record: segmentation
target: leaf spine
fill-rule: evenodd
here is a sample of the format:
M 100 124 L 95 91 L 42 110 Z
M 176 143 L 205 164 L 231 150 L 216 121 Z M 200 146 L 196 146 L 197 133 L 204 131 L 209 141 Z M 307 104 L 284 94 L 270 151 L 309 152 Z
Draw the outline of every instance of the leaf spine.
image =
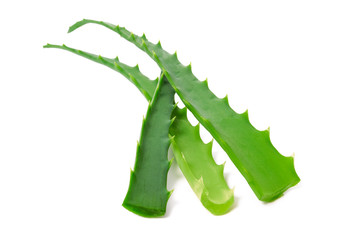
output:
M 228 106 L 229 104 L 228 95 L 226 93 L 226 96 L 221 100 L 224 101 Z
M 200 133 L 200 123 L 198 123 L 198 124 L 194 126 L 194 129 L 196 136 L 200 138 L 201 140 Z
M 176 118 L 176 116 L 174 116 L 170 121 L 170 127 L 172 125 Z
M 172 157 L 168 162 L 168 172 L 173 163 L 174 159 L 174 157 Z
M 173 189 L 167 192 L 167 199 L 169 199 L 174 191 L 174 189 Z
M 210 147 L 212 149 L 213 144 L 214 140 L 215 139 L 211 139 L 206 145 Z
M 169 134 L 170 143 L 171 142 L 173 142 L 175 138 L 175 135 L 171 135 Z
M 219 174 L 223 174 L 224 173 L 224 169 L 225 165 L 226 162 L 221 163 L 223 164 L 219 164 L 217 165 L 217 169 L 219 173 Z
M 116 32 L 118 32 L 120 35 L 120 26 L 118 24 L 115 28 Z
M 173 107 L 173 111 L 174 110 L 177 108 L 178 104 L 178 102 L 176 102 Z
M 142 123 L 144 124 L 146 119 L 144 115 L 143 114 L 143 118 Z
M 135 36 L 135 35 L 131 32 L 130 36 L 133 41 L 136 41 Z
M 105 61 L 101 55 L 98 55 L 98 59 L 104 62 Z
M 248 121 L 249 121 L 248 109 L 246 109 L 243 113 L 239 114 L 239 115 L 243 117 Z
M 172 57 L 176 59 L 177 60 L 178 60 L 177 51 L 175 51 L 173 55 L 172 53 Z
M 268 128 L 263 131 L 261 132 L 263 132 L 267 135 L 270 135 L 270 125 Z
M 188 71 L 192 72 L 192 64 L 191 61 L 187 67 L 185 67 L 189 70 Z
M 206 80 L 200 82 L 200 84 L 204 85 L 205 88 L 209 89 L 208 82 L 208 78 L 204 79 Z
M 132 68 L 140 72 L 139 65 L 137 64 Z

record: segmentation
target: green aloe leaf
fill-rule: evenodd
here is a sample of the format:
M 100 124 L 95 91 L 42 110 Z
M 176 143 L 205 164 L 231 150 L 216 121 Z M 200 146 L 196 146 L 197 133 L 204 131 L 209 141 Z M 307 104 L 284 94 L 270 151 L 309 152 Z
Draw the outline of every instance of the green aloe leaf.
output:
M 193 127 L 188 120 L 186 116 L 186 108 L 181 109 L 176 107 L 173 112 L 174 122 L 170 128 L 170 134 L 173 135 L 171 147 L 176 160 L 182 172 L 202 204 L 212 213 L 216 215 L 220 215 L 226 213 L 230 208 L 234 201 L 234 193 L 228 186 L 224 178 L 223 171 L 223 165 L 217 165 L 214 160 L 211 153 L 212 149 L 212 142 L 205 145 L 199 136 L 199 126 Z M 148 101 L 152 99 L 158 79 L 154 81 L 148 78 L 140 72 L 138 66 L 132 67 L 126 65 L 120 62 L 117 57 L 113 59 L 99 56 L 62 45 L 58 45 L 46 44 L 44 48 L 57 48 L 71 52 L 88 59 L 106 66 L 120 73 L 133 83 L 143 94 Z
M 247 111 L 241 114 L 236 113 L 229 105 L 227 97 L 220 99 L 215 96 L 209 89 L 206 81 L 199 81 L 193 74 L 191 70 L 191 66 L 185 66 L 180 63 L 176 54 L 170 54 L 162 49 L 160 42 L 156 44 L 149 42 L 144 35 L 141 37 L 134 34 L 122 27 L 100 21 L 97 21 L 85 19 L 76 23 L 69 28 L 69 33 L 88 23 L 93 23 L 101 25 L 110 29 L 138 47 L 149 55 L 159 66 L 167 77 L 168 80 L 186 106 L 194 115 L 198 120 L 212 135 L 228 155 L 235 165 L 245 178 L 255 194 L 261 200 L 266 202 L 275 200 L 279 197 L 289 188 L 297 184 L 300 180 L 295 170 L 293 157 L 286 157 L 280 154 L 271 143 L 269 135 L 269 130 L 259 131 L 250 124 Z
M 119 61 L 118 57 L 112 59 L 100 56 L 101 55 L 96 55 L 83 51 L 77 49 L 71 48 L 65 45 L 60 45 L 48 44 L 43 46 L 46 48 L 55 48 L 65 50 L 86 58 L 88 59 L 106 66 L 120 73 L 124 76 L 136 86 L 141 92 L 147 100 L 147 101 L 151 101 L 156 87 L 158 83 L 158 78 L 152 80 L 147 77 L 140 72 L 138 65 L 132 67 L 122 63 Z
M 166 205 L 171 193 L 167 189 L 167 174 L 171 163 L 167 160 L 170 141 L 168 133 L 171 123 L 171 115 L 174 108 L 174 90 L 163 75 L 160 79 L 152 100 L 149 105 L 146 116 L 143 122 L 140 139 L 137 149 L 134 171 L 131 172 L 129 189 L 123 203 L 125 208 L 139 215 L 147 217 L 155 217 L 164 215 L 166 211 Z
M 180 109 L 175 107 L 173 114 L 176 118 L 170 129 L 170 134 L 174 136 L 172 139 L 172 149 L 176 160 L 181 170 L 197 196 L 205 207 L 211 212 L 216 215 L 220 215 L 226 213 L 232 205 L 234 201 L 234 195 L 233 190 L 230 190 L 224 178 L 224 164 L 220 165 L 216 164 L 212 156 L 212 140 L 208 144 L 204 144 L 200 137 L 199 130 L 199 124 L 194 127 L 190 124 L 187 118 L 187 112 L 186 108 Z

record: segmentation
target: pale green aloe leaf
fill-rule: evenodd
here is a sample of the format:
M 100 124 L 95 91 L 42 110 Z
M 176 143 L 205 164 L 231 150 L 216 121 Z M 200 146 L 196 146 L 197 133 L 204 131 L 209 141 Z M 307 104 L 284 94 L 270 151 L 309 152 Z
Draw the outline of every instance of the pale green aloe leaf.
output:
M 172 122 L 171 115 L 174 108 L 174 91 L 163 74 L 154 93 L 153 98 L 149 104 L 146 116 L 143 122 L 140 139 L 137 150 L 134 171 L 131 171 L 130 182 L 128 191 L 123 203 L 123 206 L 130 211 L 145 217 L 156 217 L 165 215 L 167 202 L 171 194 L 167 189 L 167 176 L 170 165 L 170 161 L 168 161 L 168 151 L 170 144 L 169 129 Z
M 176 160 L 181 170 L 197 196 L 205 207 L 211 212 L 216 215 L 220 215 L 226 213 L 232 205 L 234 201 L 234 191 L 229 189 L 223 176 L 224 172 L 224 164 L 220 165 L 216 164 L 212 156 L 212 140 L 208 144 L 204 144 L 200 137 L 199 128 L 199 124 L 194 127 L 189 122 L 187 118 L 187 112 L 186 108 L 176 108 L 172 115 L 177 117 L 170 129 L 170 134 L 174 136 L 172 139 L 172 149 Z
M 192 74 L 191 65 L 187 66 L 182 65 L 179 61 L 176 54 L 170 54 L 163 49 L 160 43 L 154 44 L 148 41 L 144 35 L 141 37 L 134 34 L 122 27 L 100 21 L 97 21 L 85 19 L 76 23 L 69 28 L 69 33 L 88 23 L 93 23 L 101 25 L 108 28 L 135 45 L 149 55 L 159 66 L 167 77 L 170 83 L 185 105 L 193 114 L 204 127 L 208 130 L 228 155 L 235 165 L 245 178 L 255 194 L 260 200 L 268 202 L 276 199 L 281 196 L 289 188 L 297 184 L 300 180 L 295 170 L 293 157 L 286 157 L 280 154 L 271 143 L 269 134 L 269 130 L 259 131 L 250 124 L 247 111 L 241 114 L 236 113 L 229 105 L 227 97 L 220 99 L 208 89 L 207 81 L 200 81 Z
M 215 215 L 220 215 L 228 212 L 234 201 L 234 193 L 228 186 L 224 178 L 223 171 L 223 165 L 217 165 L 214 160 L 211 153 L 212 149 L 211 143 L 205 145 L 199 135 L 199 126 L 193 127 L 188 120 L 186 116 L 186 108 L 181 109 L 176 107 L 173 112 L 174 121 L 170 128 L 170 133 L 173 137 L 171 139 L 171 148 L 178 164 L 183 174 L 189 183 L 194 192 L 201 201 L 205 208 Z M 156 86 L 157 80 L 153 81 L 146 77 L 140 72 L 138 67 L 130 67 L 123 63 L 119 62 L 118 58 L 113 59 L 99 56 L 62 45 L 56 45 L 48 44 L 43 47 L 50 48 L 56 48 L 66 50 L 88 59 L 106 66 L 120 73 L 133 83 L 143 94 L 148 101 L 152 99 Z

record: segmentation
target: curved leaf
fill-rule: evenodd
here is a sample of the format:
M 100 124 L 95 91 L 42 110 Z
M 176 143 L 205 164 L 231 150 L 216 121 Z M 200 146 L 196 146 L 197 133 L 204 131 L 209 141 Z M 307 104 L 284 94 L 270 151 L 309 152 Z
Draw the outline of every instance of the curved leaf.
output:
M 199 128 L 191 125 L 186 116 L 186 109 L 180 109 L 176 107 L 173 112 L 174 122 L 170 128 L 170 134 L 173 135 L 171 147 L 178 165 L 195 193 L 205 207 L 213 214 L 218 215 L 226 213 L 230 208 L 234 201 L 234 193 L 228 186 L 224 178 L 223 171 L 223 165 L 217 165 L 214 160 L 211 154 L 212 144 L 204 144 L 199 135 Z M 158 80 L 152 81 L 140 72 L 138 67 L 130 67 L 123 63 L 119 62 L 118 58 L 113 59 L 102 57 L 89 53 L 68 47 L 64 45 L 56 45 L 48 44 L 43 47 L 50 48 L 56 48 L 66 50 L 93 61 L 104 65 L 120 73 L 133 83 L 143 94 L 149 102 L 151 100 L 155 90 L 154 83 Z
M 294 161 L 293 157 L 286 157 L 280 154 L 271 143 L 268 130 L 263 131 L 259 131 L 250 124 L 247 111 L 241 114 L 236 113 L 229 105 L 227 97 L 220 99 L 215 96 L 209 89 L 207 85 L 207 81 L 199 81 L 193 74 L 191 70 L 191 66 L 185 66 L 180 63 L 176 54 L 170 54 L 162 49 L 160 42 L 156 44 L 149 42 L 144 35 L 141 37 L 134 34 L 122 27 L 100 21 L 97 21 L 85 19 L 76 23 L 69 28 L 69 33 L 88 23 L 94 23 L 107 27 L 138 47 L 149 55 L 159 66 L 165 74 L 170 83 L 186 106 L 194 115 L 198 120 L 212 135 L 228 155 L 235 165 L 245 178 L 252 189 L 258 198 L 263 201 L 272 201 L 278 198 L 289 188 L 297 184 L 300 180 L 294 168 Z

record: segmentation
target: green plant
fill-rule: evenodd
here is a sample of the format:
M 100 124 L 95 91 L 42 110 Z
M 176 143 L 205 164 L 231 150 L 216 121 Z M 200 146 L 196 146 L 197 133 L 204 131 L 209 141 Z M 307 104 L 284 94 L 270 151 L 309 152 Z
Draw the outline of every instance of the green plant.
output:
M 200 82 L 193 74 L 191 70 L 191 65 L 187 66 L 182 65 L 179 61 L 176 54 L 170 54 L 162 48 L 160 42 L 154 44 L 148 41 L 144 34 L 141 37 L 134 34 L 124 28 L 100 21 L 97 21 L 85 19 L 76 23 L 69 28 L 69 33 L 84 25 L 90 23 L 94 23 L 104 26 L 117 33 L 123 38 L 127 40 L 148 54 L 159 66 L 166 76 L 168 80 L 185 105 L 194 115 L 198 120 L 212 135 L 228 155 L 235 165 L 245 178 L 259 200 L 268 202 L 276 199 L 282 195 L 287 189 L 297 184 L 300 180 L 294 169 L 294 161 L 293 157 L 286 157 L 280 154 L 271 143 L 269 135 L 269 130 L 259 131 L 250 124 L 247 111 L 241 114 L 237 113 L 230 108 L 227 97 L 219 99 L 208 89 L 207 80 Z
M 234 193 L 228 186 L 224 178 L 223 171 L 224 165 L 217 165 L 214 160 L 211 154 L 212 148 L 212 142 L 204 144 L 199 135 L 199 126 L 193 127 L 187 119 L 186 114 L 186 108 L 180 109 L 176 107 L 173 112 L 174 122 L 170 127 L 170 134 L 174 137 L 170 138 L 172 142 L 171 147 L 176 160 L 183 174 L 196 195 L 200 200 L 204 207 L 214 214 L 219 215 L 226 213 L 230 208 L 234 201 Z M 151 80 L 140 72 L 138 65 L 132 67 L 120 62 L 117 57 L 113 59 L 96 55 L 72 48 L 65 45 L 60 45 L 46 44 L 44 48 L 56 48 L 68 51 L 108 67 L 120 73 L 136 86 L 138 89 L 148 101 L 152 100 L 158 80 L 159 79 Z
M 159 79 L 151 80 L 141 73 L 138 66 L 132 67 L 120 62 L 118 58 L 110 59 L 64 46 L 47 44 L 44 48 L 57 48 L 69 51 L 106 66 L 120 73 L 133 83 L 150 103 L 146 117 L 144 121 L 134 171 L 131 175 L 129 190 L 123 205 L 128 209 L 140 215 L 147 216 L 159 216 L 164 214 L 169 194 L 166 188 L 166 177 L 169 165 L 164 153 L 168 148 L 170 141 L 173 154 L 181 170 L 195 193 L 205 207 L 214 214 L 225 214 L 234 202 L 233 190 L 230 190 L 223 176 L 224 165 L 216 165 L 211 153 L 213 143 L 203 144 L 199 134 L 199 125 L 193 127 L 187 120 L 186 111 L 190 110 L 199 121 L 212 135 L 228 155 L 235 165 L 245 178 L 255 194 L 261 200 L 267 202 L 277 199 L 289 188 L 297 184 L 300 180 L 295 171 L 293 157 L 285 157 L 276 150 L 270 141 L 269 130 L 259 131 L 250 124 L 247 111 L 241 114 L 237 113 L 230 108 L 227 96 L 222 99 L 217 98 L 208 88 L 207 80 L 201 82 L 192 74 L 191 65 L 185 66 L 180 63 L 176 54 L 170 54 L 163 49 L 160 43 L 154 44 L 147 40 L 144 34 L 140 37 L 121 27 L 100 21 L 89 20 L 85 19 L 76 23 L 69 28 L 69 33 L 84 25 L 90 23 L 101 25 L 110 29 L 138 47 L 150 56 L 159 65 L 163 76 Z M 182 109 L 177 107 L 173 108 L 173 98 L 175 91 L 187 107 Z M 162 172 L 154 177 L 152 171 Z M 170 126 L 170 114 L 174 120 Z M 155 201 L 155 194 L 161 199 Z M 153 148 L 160 141 L 158 148 Z M 156 125 L 159 120 L 162 124 Z M 147 196 L 152 196 L 147 201 Z
M 171 192 L 167 191 L 167 175 L 171 162 L 167 160 L 170 143 L 169 134 L 168 134 L 171 123 L 171 114 L 174 108 L 174 91 L 164 75 L 162 75 L 154 94 L 153 98 L 149 104 L 146 116 L 143 121 L 140 139 L 137 149 L 134 171 L 131 171 L 130 182 L 128 191 L 123 203 L 125 208 L 139 215 L 149 217 L 155 217 L 164 215 L 166 211 L 166 205 Z

